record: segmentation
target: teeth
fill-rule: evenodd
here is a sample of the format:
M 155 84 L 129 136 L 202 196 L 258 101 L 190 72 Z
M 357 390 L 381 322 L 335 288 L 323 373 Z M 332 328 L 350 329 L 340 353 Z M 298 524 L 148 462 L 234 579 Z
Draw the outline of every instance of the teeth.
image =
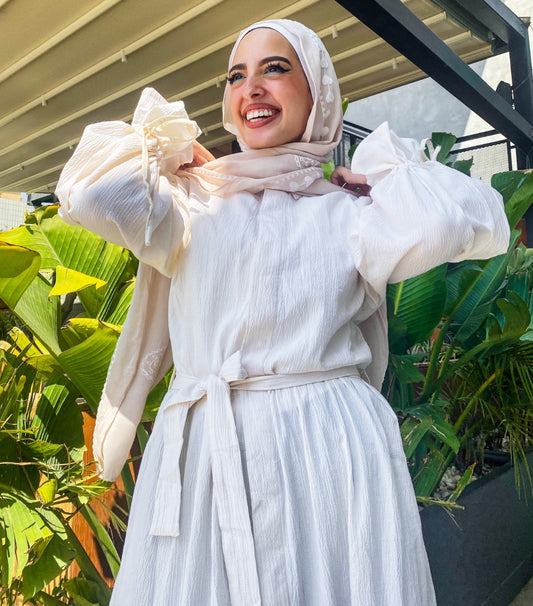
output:
M 257 110 L 253 110 L 246 113 L 246 119 L 249 121 L 259 118 L 269 117 L 273 115 L 274 111 L 267 109 L 261 109 Z

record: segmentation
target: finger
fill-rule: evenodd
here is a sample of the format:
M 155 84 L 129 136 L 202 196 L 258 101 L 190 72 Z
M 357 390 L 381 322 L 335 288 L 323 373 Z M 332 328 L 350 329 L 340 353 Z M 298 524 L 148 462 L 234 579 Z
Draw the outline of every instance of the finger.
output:
M 331 181 L 336 185 L 342 186 L 348 180 L 350 175 L 352 174 L 350 170 L 342 166 L 336 167 L 331 176 Z
M 195 140 L 193 143 L 193 163 L 198 166 L 200 166 L 206 163 L 215 159 L 213 155 L 202 145 Z
M 349 189 L 352 191 L 358 191 L 354 188 L 361 186 L 367 186 L 367 181 L 366 176 L 362 174 L 355 174 L 345 167 L 339 166 L 333 171 L 331 178 L 331 182 L 336 185 Z

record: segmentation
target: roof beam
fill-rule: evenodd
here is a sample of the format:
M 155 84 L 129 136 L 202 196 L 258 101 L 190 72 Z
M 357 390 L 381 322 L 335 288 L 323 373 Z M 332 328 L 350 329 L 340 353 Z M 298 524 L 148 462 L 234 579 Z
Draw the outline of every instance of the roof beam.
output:
M 476 20 L 503 41 L 508 44 L 512 35 L 517 35 L 527 38 L 527 25 L 516 15 L 500 0 L 450 0 L 440 0 L 439 5 L 457 4 L 469 13 L 475 16 Z
M 130 93 L 150 85 L 159 79 L 169 75 L 195 62 L 219 51 L 224 48 L 233 44 L 239 35 L 239 30 L 228 35 L 173 63 L 121 88 L 58 120 L 11 143 L 0 148 L 0 157 L 40 137 L 45 135 L 66 124 L 125 96 Z M 319 0 L 299 0 L 288 7 L 277 11 L 264 19 L 289 18 L 295 12 L 303 7 L 315 4 Z M 207 80 L 199 86 L 184 91 L 168 100 L 181 99 L 186 96 L 209 86 L 216 86 L 220 80 L 221 76 Z M 5 121 L 10 121 L 14 117 L 10 115 Z M 5 123 L 4 119 L 0 119 L 0 126 Z M 201 6 L 211 0 L 207 0 Z M 327 32 L 332 28 L 326 28 Z M 225 73 L 221 78 L 225 78 Z
M 0 118 L 0 127 L 8 123 L 34 108 L 68 90 L 92 76 L 102 71 L 111 65 L 125 60 L 127 56 L 139 50 L 168 33 L 187 24 L 191 20 L 206 12 L 224 0 L 203 0 L 203 1 L 159 27 L 108 56 L 77 74 L 62 82 L 53 88 L 45 91 L 35 98 Z M 0 83 L 9 69 L 4 74 L 0 73 Z M 114 4 L 122 0 L 113 0 Z
M 533 125 L 498 94 L 399 0 L 336 0 L 346 9 L 395 48 L 432 78 L 514 143 L 525 154 L 533 154 Z
M 480 23 L 508 45 L 514 101 L 515 109 L 533 125 L 533 86 L 532 65 L 528 34 L 528 23 L 524 22 L 520 17 L 515 14 L 500 0 L 451 0 L 452 3 L 473 14 Z M 527 164 L 526 159 L 520 156 L 525 154 L 519 154 L 519 165 L 525 168 Z M 445 5 L 449 4 L 450 0 L 440 0 Z M 530 164 L 533 163 L 533 158 L 530 158 Z

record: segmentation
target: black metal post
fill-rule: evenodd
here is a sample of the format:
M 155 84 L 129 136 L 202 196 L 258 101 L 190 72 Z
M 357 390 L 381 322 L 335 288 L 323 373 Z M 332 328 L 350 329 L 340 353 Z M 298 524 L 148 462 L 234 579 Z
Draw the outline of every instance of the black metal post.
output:
M 400 52 L 510 140 L 525 154 L 533 153 L 533 125 L 499 95 L 399 0 L 336 0 L 357 18 Z

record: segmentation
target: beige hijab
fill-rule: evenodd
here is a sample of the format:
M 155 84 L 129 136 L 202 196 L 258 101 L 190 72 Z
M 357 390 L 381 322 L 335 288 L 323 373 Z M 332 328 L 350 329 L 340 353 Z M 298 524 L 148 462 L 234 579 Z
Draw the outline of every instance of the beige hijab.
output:
M 202 188 L 209 192 L 225 196 L 240 191 L 255 193 L 267 189 L 272 189 L 298 193 L 302 195 L 318 195 L 339 189 L 324 179 L 321 164 L 331 159 L 333 150 L 339 143 L 342 133 L 342 107 L 339 86 L 331 59 L 324 45 L 316 33 L 297 22 L 282 19 L 258 22 L 243 30 L 237 40 L 229 59 L 229 66 L 232 65 L 237 46 L 245 35 L 255 28 L 271 28 L 283 35 L 293 47 L 301 63 L 308 82 L 314 103 L 301 141 L 289 143 L 276 147 L 257 150 L 247 150 L 232 119 L 230 107 L 230 86 L 226 85 L 223 103 L 223 121 L 225 129 L 238 137 L 242 151 L 178 173 L 184 172 L 198 181 Z

